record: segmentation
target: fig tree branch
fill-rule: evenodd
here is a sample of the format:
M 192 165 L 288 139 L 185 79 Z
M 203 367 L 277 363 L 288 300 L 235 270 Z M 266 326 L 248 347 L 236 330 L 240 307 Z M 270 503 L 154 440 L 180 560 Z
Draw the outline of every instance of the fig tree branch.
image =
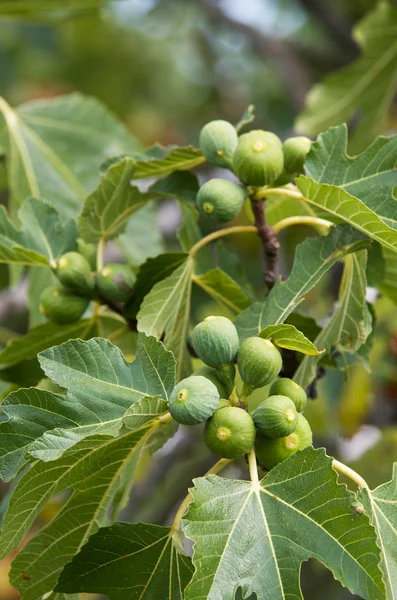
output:
M 267 224 L 265 214 L 265 199 L 261 198 L 257 200 L 251 199 L 251 204 L 254 216 L 256 228 L 262 244 L 265 264 L 264 277 L 264 281 L 269 291 L 274 286 L 278 272 L 278 255 L 280 245 L 273 228 Z

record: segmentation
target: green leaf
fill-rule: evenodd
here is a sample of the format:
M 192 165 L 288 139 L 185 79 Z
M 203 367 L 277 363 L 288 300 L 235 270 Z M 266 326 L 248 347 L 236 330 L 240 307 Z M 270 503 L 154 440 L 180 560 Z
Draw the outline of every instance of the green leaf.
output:
M 138 338 L 136 359 L 133 363 L 127 363 L 119 350 L 106 340 L 95 338 L 88 341 L 73 340 L 40 354 L 39 359 L 43 369 L 54 381 L 68 390 L 68 394 L 63 396 L 35 388 L 19 390 L 9 395 L 2 403 L 2 409 L 9 420 L 0 423 L 0 431 L 4 443 L 0 449 L 0 477 L 5 480 L 12 478 L 24 464 L 26 452 L 44 461 L 55 460 L 61 456 L 65 450 L 89 435 L 105 434 L 114 436 L 118 434 L 126 416 L 126 428 L 132 428 L 134 423 L 140 425 L 166 410 L 165 404 L 158 397 L 166 400 L 174 385 L 175 362 L 171 353 L 165 350 L 161 342 L 141 334 Z M 129 412 L 130 407 L 135 403 L 139 404 Z
M 141 265 L 149 258 L 155 257 L 166 251 L 162 233 L 158 226 L 158 208 L 154 201 L 150 201 L 141 208 L 128 220 L 124 233 L 117 238 L 117 242 L 126 261 L 126 262 L 135 266 Z
M 388 225 L 392 228 L 397 229 L 397 211 L 396 202 L 393 194 L 394 188 L 397 184 L 397 135 L 389 137 L 379 137 L 365 152 L 355 157 L 350 157 L 347 153 L 347 143 L 348 135 L 346 126 L 342 125 L 330 129 L 319 136 L 317 142 L 313 143 L 305 165 L 306 175 L 319 183 L 337 186 L 363 202 L 367 208 L 374 212 Z M 337 219 L 344 218 L 337 208 Z
M 280 347 L 300 352 L 307 355 L 314 356 L 318 356 L 322 354 L 324 350 L 318 350 L 314 344 L 300 331 L 296 329 L 293 325 L 285 324 L 280 324 L 276 325 L 271 325 L 266 327 L 259 333 L 259 337 L 272 340 L 274 344 Z
M 40 312 L 40 298 L 41 294 L 44 289 L 57 283 L 57 279 L 51 269 L 46 269 L 38 267 L 31 267 L 28 271 L 27 277 L 28 281 L 28 286 L 27 295 L 29 314 L 29 327 L 33 327 L 46 322 L 46 317 Z
M 150 600 L 155 597 L 164 600 L 184 600 L 183 592 L 192 575 L 192 568 L 190 560 L 183 552 L 181 542 L 171 528 L 141 523 L 117 523 L 110 527 L 101 529 L 94 535 L 70 564 L 64 569 L 56 589 L 68 592 L 83 591 L 104 594 L 111 600 Z M 91 567 L 95 563 L 95 570 Z
M 191 491 L 193 499 L 184 522 L 184 533 L 194 541 L 193 561 L 195 573 L 185 592 L 185 600 L 214 599 L 233 600 L 240 585 L 244 599 L 255 592 L 257 600 L 284 600 L 288 598 L 303 599 L 299 581 L 301 563 L 313 557 L 330 569 L 335 577 L 353 593 L 368 600 L 385 599 L 384 586 L 379 566 L 379 551 L 374 530 L 365 514 L 354 515 L 350 506 L 351 497 L 344 486 L 338 485 L 331 458 L 325 455 L 324 449 L 315 449 L 311 447 L 297 453 L 276 467 L 259 483 L 223 479 L 217 476 L 209 476 L 194 480 L 195 486 Z
M 338 221 L 345 221 L 390 250 L 397 251 L 397 206 L 392 192 L 397 183 L 397 136 L 386 138 L 379 138 L 360 156 L 352 158 L 346 155 L 347 131 L 344 125 L 329 130 L 319 137 L 309 153 L 305 168 L 307 176 L 301 175 L 295 182 L 308 203 L 326 212 L 328 218 Z
M 257 302 L 237 316 L 236 323 L 241 340 L 257 335 L 267 326 L 284 322 L 290 314 L 304 299 L 305 294 L 310 290 L 333 265 L 346 255 L 368 245 L 368 242 L 361 233 L 346 225 L 342 224 L 331 229 L 327 236 L 308 239 L 298 246 L 293 267 L 290 275 L 285 282 L 279 279 L 267 297 L 266 302 Z
M 387 592 L 386 596 L 387 600 L 395 600 L 397 597 L 397 463 L 394 463 L 393 476 L 392 480 L 381 485 L 372 491 L 365 488 L 360 488 L 358 498 L 363 504 L 372 521 L 377 533 L 378 543 L 381 550 L 381 566 L 383 573 Z
M 194 261 L 189 256 L 170 276 L 155 284 L 149 293 L 145 296 L 137 316 L 138 322 L 138 330 L 159 338 L 164 334 L 165 347 L 172 351 L 177 362 L 177 370 L 176 379 L 180 380 L 191 372 L 190 359 L 186 347 L 186 341 L 190 316 L 190 302 Z
M 135 161 L 135 168 L 133 178 L 138 179 L 150 177 L 156 177 L 168 174 L 177 171 L 189 170 L 201 164 L 206 160 L 202 155 L 201 151 L 191 146 L 183 147 L 172 146 L 164 147 L 156 145 L 146 150 L 144 154 L 132 154 Z
M 5 18 L 24 19 L 28 18 L 34 21 L 45 22 L 55 20 L 70 18 L 83 12 L 85 16 L 89 13 L 95 11 L 104 6 L 106 0 L 29 0 L 28 4 L 26 0 L 3 0 L 0 6 L 0 18 Z
M 130 158 L 126 158 L 121 161 L 111 165 L 107 171 L 101 174 L 101 180 L 99 185 L 86 199 L 78 223 L 79 233 L 86 242 L 93 242 L 102 238 L 111 239 L 117 236 L 123 229 L 131 214 L 143 206 L 153 196 L 148 193 L 141 192 L 136 186 L 132 186 L 131 182 L 136 162 Z
M 137 275 L 137 279 L 132 296 L 126 304 L 124 308 L 124 314 L 131 319 L 135 317 L 144 298 L 150 291 L 155 284 L 163 280 L 173 273 L 180 265 L 186 261 L 188 257 L 187 253 L 181 252 L 163 253 L 153 258 L 149 258 L 145 263 L 141 265 Z
M 250 306 L 252 302 L 245 293 L 241 286 L 229 276 L 226 272 L 219 268 L 215 268 L 208 271 L 202 275 L 193 275 L 193 281 L 213 298 L 217 302 L 222 306 L 232 311 L 233 314 L 239 313 L 243 310 Z
M 195 204 L 196 197 L 199 187 L 199 182 L 197 176 L 193 173 L 189 171 L 175 171 L 166 177 L 159 180 L 149 187 L 149 191 L 159 197 L 166 197 L 175 198 L 186 203 Z
M 383 257 L 385 262 L 384 264 L 385 270 L 384 278 L 381 283 L 377 286 L 379 290 L 390 298 L 395 302 L 397 302 L 397 257 L 396 253 L 385 248 L 382 248 Z
M 386 129 L 388 116 L 397 87 L 397 10 L 388 2 L 378 2 L 375 7 L 359 24 L 353 31 L 353 36 L 362 49 L 362 56 L 349 66 L 327 76 L 322 83 L 316 85 L 308 95 L 306 108 L 297 120 L 295 129 L 310 134 L 317 134 L 329 127 L 351 119 L 358 114 L 359 119 L 354 128 L 353 147 L 357 150 L 364 148 L 380 133 Z
M 14 206 L 18 206 L 27 197 L 31 195 L 48 201 L 64 215 L 75 218 L 85 197 L 97 185 L 97 174 L 99 165 L 107 158 L 123 152 L 132 153 L 137 149 L 137 143 L 120 122 L 97 100 L 76 93 L 59 97 L 26 103 L 14 110 L 0 99 L 0 108 L 5 120 L 6 128 L 0 138 L 0 145 L 5 147 L 9 169 L 9 185 Z
M 13 561 L 9 579 L 24 600 L 41 600 L 42 596 L 54 589 L 59 575 L 65 566 L 97 530 L 101 526 L 108 524 L 108 513 L 113 497 L 118 491 L 124 471 L 128 469 L 131 477 L 135 477 L 136 469 L 131 473 L 131 463 L 137 464 L 153 429 L 150 423 L 119 438 L 109 438 L 102 436 L 87 438 L 67 451 L 61 459 L 53 463 L 36 463 L 21 479 L 11 499 L 0 537 L 0 555 L 5 556 L 19 545 L 39 513 L 53 497 L 65 490 L 74 489 L 57 516 L 26 544 Z
M 358 350 L 366 340 L 371 330 L 372 318 L 369 314 L 366 304 L 366 279 L 365 274 L 367 259 L 367 251 L 363 250 L 346 256 L 344 270 L 339 293 L 338 306 L 327 324 L 317 337 L 315 341 L 316 346 L 325 348 L 328 354 L 335 348 L 341 351 L 353 352 Z M 315 377 L 319 357 L 305 357 L 299 366 L 294 376 L 294 380 L 305 389 Z
M 95 320 L 89 318 L 67 325 L 60 325 L 50 322 L 46 322 L 31 329 L 26 335 L 12 339 L 8 343 L 5 349 L 0 352 L 0 365 L 13 365 L 25 360 L 34 358 L 42 351 L 52 346 L 60 344 L 73 338 L 78 338 L 85 339 L 89 337 L 95 326 Z
M 246 109 L 242 115 L 239 121 L 236 125 L 235 127 L 238 133 L 242 130 L 241 129 L 253 122 L 255 119 L 255 109 L 254 105 L 250 104 Z
M 75 248 L 77 235 L 75 223 L 71 220 L 61 220 L 60 216 L 57 211 L 45 202 L 32 198 L 28 198 L 23 203 L 18 212 L 18 216 L 22 227 L 19 231 L 10 220 L 4 207 L 0 207 L 0 262 L 25 264 L 32 266 L 56 266 L 56 259 L 62 254 Z

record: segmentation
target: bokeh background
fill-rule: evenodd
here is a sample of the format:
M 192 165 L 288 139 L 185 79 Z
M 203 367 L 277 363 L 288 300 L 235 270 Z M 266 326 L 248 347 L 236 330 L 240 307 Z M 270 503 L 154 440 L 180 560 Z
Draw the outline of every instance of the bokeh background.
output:
M 17 17 L 0 10 L 0 93 L 12 106 L 34 99 L 77 91 L 97 97 L 124 121 L 137 139 L 137 145 L 166 144 L 197 144 L 199 129 L 208 121 L 219 117 L 236 123 L 248 104 L 256 105 L 255 127 L 274 131 L 284 138 L 291 134 L 295 118 L 303 108 L 308 89 L 324 75 L 353 61 L 360 53 L 351 35 L 351 28 L 374 6 L 374 0 L 113 0 L 96 10 L 68 10 L 66 0 L 64 10 L 35 11 L 33 0 L 30 8 Z M 307 412 L 314 431 L 317 446 L 325 445 L 328 451 L 351 465 L 373 486 L 390 479 L 393 460 L 397 459 L 397 309 L 391 300 L 372 295 L 379 320 L 370 360 L 371 372 L 360 363 L 341 371 L 330 369 L 317 386 L 317 398 L 311 402 Z M 181 429 L 152 462 L 149 457 L 142 469 L 141 480 L 122 519 L 168 524 L 194 475 L 203 474 L 214 461 L 201 442 L 201 431 Z M 11 289 L 3 279 L 0 294 L 0 343 L 6 341 L 8 328 L 23 334 L 28 322 L 24 288 Z M 303 590 L 306 599 L 347 600 L 352 598 L 321 565 L 312 560 L 303 567 Z M 248 236 L 227 244 L 234 254 L 236 278 L 248 278 L 254 295 L 263 293 L 257 241 Z M 336 267 L 306 299 L 305 309 L 320 321 L 328 316 L 337 297 L 342 267 Z M 173 202 L 164 202 L 156 219 L 162 233 L 155 249 L 174 248 L 179 215 Z M 282 272 L 289 272 L 296 245 L 310 232 L 294 228 L 282 237 Z M 219 309 L 197 291 L 192 308 L 195 322 Z M 19 597 L 7 584 L 8 559 L 0 563 L 0 600 L 14 600 Z M 55 498 L 40 516 L 37 528 L 53 517 L 64 498 Z M 0 520 L 6 506 L 9 487 L 0 487 Z M 244 463 L 229 468 L 229 476 L 240 476 L 245 468 Z M 198 173 L 203 180 L 211 175 L 207 166 Z M 3 398 L 10 388 L 3 381 L 0 386 Z M 203 221 L 203 230 L 210 231 L 210 224 Z

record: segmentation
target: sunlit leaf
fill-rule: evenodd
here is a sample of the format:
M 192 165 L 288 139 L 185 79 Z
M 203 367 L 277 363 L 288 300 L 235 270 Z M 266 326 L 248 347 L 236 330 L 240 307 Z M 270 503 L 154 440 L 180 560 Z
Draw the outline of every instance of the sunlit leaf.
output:
M 270 325 L 266 327 L 259 333 L 259 337 L 272 340 L 277 346 L 291 350 L 297 351 L 310 356 L 318 356 L 322 354 L 322 349 L 318 350 L 314 344 L 300 331 L 296 329 L 293 325 L 287 324 L 279 324 L 277 325 Z
M 328 127 L 349 120 L 358 115 L 359 119 L 354 128 L 353 147 L 357 150 L 363 149 L 380 133 L 385 130 L 390 109 L 397 87 L 397 9 L 388 2 L 378 2 L 372 11 L 368 13 L 355 29 L 353 35 L 362 49 L 362 55 L 352 64 L 326 77 L 323 82 L 314 86 L 307 98 L 307 106 L 296 122 L 296 128 L 308 134 L 317 134 Z

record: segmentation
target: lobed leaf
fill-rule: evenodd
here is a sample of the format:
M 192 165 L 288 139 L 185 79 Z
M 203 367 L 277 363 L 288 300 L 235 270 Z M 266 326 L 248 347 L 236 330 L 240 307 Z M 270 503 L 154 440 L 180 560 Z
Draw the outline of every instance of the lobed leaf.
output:
M 189 170 L 201 164 L 206 160 L 202 155 L 201 151 L 191 146 L 183 147 L 171 146 L 165 147 L 156 145 L 146 150 L 144 154 L 132 154 L 135 161 L 135 168 L 133 178 L 138 179 L 150 177 L 156 177 L 168 174 L 175 171 Z
M 286 281 L 278 280 L 268 295 L 265 302 L 257 302 L 237 316 L 236 324 L 241 340 L 258 335 L 266 326 L 283 323 L 303 300 L 305 295 L 321 278 L 328 270 L 342 258 L 348 254 L 368 245 L 364 235 L 345 224 L 343 224 L 331 229 L 327 236 L 307 239 L 297 247 L 293 268 Z
M 213 475 L 194 480 L 195 487 L 191 490 L 193 501 L 183 522 L 184 532 L 194 543 L 193 564 L 195 568 L 193 579 L 186 589 L 185 600 L 196 600 L 200 598 L 234 600 L 237 589 L 241 587 L 243 598 L 255 593 L 257 600 L 296 598 L 303 599 L 299 580 L 301 563 L 313 556 L 330 569 L 335 577 L 352 592 L 367 600 L 384 599 L 385 591 L 379 564 L 379 551 L 374 530 L 365 514 L 353 514 L 349 494 L 344 486 L 338 485 L 331 458 L 325 455 L 324 450 L 310 447 L 279 464 L 258 484 L 221 478 Z
M 345 265 L 339 293 L 338 306 L 327 324 L 317 336 L 314 344 L 325 348 L 328 354 L 335 348 L 341 351 L 355 352 L 363 345 L 372 329 L 372 318 L 368 311 L 366 303 L 366 279 L 365 272 L 367 261 L 367 253 L 364 249 L 345 257 Z M 315 377 L 319 357 L 304 357 L 294 376 L 294 380 L 305 389 Z
M 362 56 L 350 65 L 326 77 L 322 83 L 315 85 L 308 95 L 306 108 L 296 121 L 296 128 L 308 134 L 316 134 L 331 126 L 351 119 L 359 114 L 358 123 L 354 124 L 353 147 L 360 150 L 368 145 L 381 132 L 387 128 L 387 119 L 397 86 L 397 9 L 388 2 L 378 2 L 372 11 L 368 13 L 353 31 L 353 36 L 362 49 Z
M 97 530 L 101 526 L 108 524 L 108 512 L 113 498 L 118 491 L 124 470 L 128 468 L 131 479 L 135 476 L 136 470 L 131 471 L 131 463 L 136 465 L 152 430 L 150 423 L 117 439 L 100 436 L 87 438 L 66 452 L 63 458 L 52 463 L 37 463 L 22 477 L 11 499 L 0 538 L 0 555 L 4 556 L 19 545 L 37 516 L 51 498 L 65 490 L 74 489 L 56 517 L 31 538 L 13 561 L 9 580 L 19 592 L 23 600 L 41 600 L 42 596 L 54 589 L 59 575 L 65 566 Z
M 89 541 L 71 563 L 67 565 L 60 578 L 57 589 L 65 592 L 86 591 L 106 594 L 109 600 L 123 600 L 127 597 L 131 600 L 147 600 L 157 597 L 170 600 L 184 600 L 183 592 L 192 574 L 191 560 L 183 553 L 181 542 L 171 528 L 141 523 L 117 523 L 110 527 L 100 529 Z
M 56 266 L 56 259 L 64 253 L 75 248 L 77 235 L 75 223 L 71 220 L 61 220 L 60 216 L 57 211 L 48 204 L 34 198 L 28 198 L 23 203 L 18 211 L 18 215 L 22 228 L 18 230 L 9 218 L 4 208 L 0 206 L 0 263 L 17 263 L 32 266 Z
M 133 363 L 127 363 L 119 350 L 106 340 L 95 338 L 88 341 L 73 340 L 39 354 L 39 359 L 43 369 L 53 380 L 69 391 L 66 396 L 39 389 L 21 389 L 11 394 L 3 401 L 2 408 L 8 420 L 0 423 L 0 429 L 2 444 L 0 448 L 0 476 L 6 480 L 12 478 L 24 464 L 26 453 L 45 461 L 56 460 L 69 448 L 87 436 L 104 434 L 114 436 L 118 434 L 123 424 L 123 417 L 127 418 L 126 426 L 131 429 L 135 421 L 137 426 L 166 411 L 166 405 L 160 399 L 167 400 L 175 379 L 175 361 L 171 353 L 166 350 L 160 342 L 141 333 L 138 338 L 136 359 Z M 127 412 L 136 403 L 136 408 Z
M 386 589 L 386 596 L 387 600 L 395 600 L 397 597 L 397 463 L 394 463 L 393 474 L 392 480 L 381 485 L 372 491 L 366 488 L 360 488 L 358 498 L 363 504 L 371 519 L 376 531 L 379 545 L 381 552 L 381 567 L 383 572 Z
M 14 206 L 18 207 L 26 197 L 31 196 L 47 200 L 63 215 L 70 217 L 76 216 L 86 195 L 96 185 L 98 166 L 108 157 L 123 153 L 131 153 L 137 150 L 138 144 L 121 123 L 98 100 L 76 93 L 43 100 L 29 102 L 13 109 L 1 99 L 0 108 L 7 127 L 0 136 L 0 144 L 5 147 L 9 169 L 9 185 Z

